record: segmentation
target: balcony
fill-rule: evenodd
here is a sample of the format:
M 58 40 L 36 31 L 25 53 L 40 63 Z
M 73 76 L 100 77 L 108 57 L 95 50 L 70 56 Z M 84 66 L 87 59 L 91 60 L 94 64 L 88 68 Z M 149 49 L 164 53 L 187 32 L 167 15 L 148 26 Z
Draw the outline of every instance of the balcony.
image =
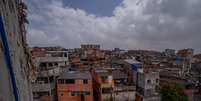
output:
M 41 61 L 39 62 L 59 62 L 68 61 L 68 58 L 66 57 L 39 57 L 37 58 Z
M 125 86 L 121 85 L 123 86 L 115 86 L 114 91 L 117 92 L 131 91 L 136 91 L 136 86 Z
M 53 83 L 48 83 L 44 84 L 46 83 L 41 84 L 35 83 L 37 84 L 32 84 L 32 91 L 35 92 L 40 92 L 49 91 L 55 88 L 55 84 Z
M 37 74 L 42 77 L 54 76 L 58 76 L 62 71 L 62 69 L 58 67 L 54 67 L 54 69 L 47 70 L 41 71 Z

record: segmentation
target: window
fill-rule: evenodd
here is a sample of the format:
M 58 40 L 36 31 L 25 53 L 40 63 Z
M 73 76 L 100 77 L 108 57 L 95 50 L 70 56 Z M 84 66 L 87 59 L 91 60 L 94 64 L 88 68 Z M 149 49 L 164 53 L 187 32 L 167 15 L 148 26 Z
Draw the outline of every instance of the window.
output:
M 52 76 L 49 77 L 49 82 L 54 82 L 54 77 Z
M 86 78 L 84 81 L 83 79 L 83 84 L 88 84 L 88 80 Z
M 156 79 L 156 83 L 160 82 L 159 81 L 159 79 Z
M 42 63 L 44 62 L 40 63 L 40 67 L 46 67 L 46 63 Z
M 73 79 L 69 79 L 65 80 L 65 83 L 68 84 L 74 84 L 75 82 L 75 80 Z
M 103 94 L 108 93 L 112 93 L 112 90 L 114 89 L 110 88 L 102 88 L 102 92 Z
M 90 92 L 85 92 L 85 95 L 90 95 Z
M 64 80 L 63 79 L 59 79 L 58 82 L 60 84 L 64 84 Z
M 48 63 L 49 68 L 50 67 L 53 67 L 53 64 L 52 63 Z
M 83 63 L 83 65 L 88 65 L 88 63 Z
M 61 93 L 60 92 L 60 96 L 63 96 L 65 94 Z
M 6 0 L 3 0 L 3 2 L 6 6 Z
M 67 57 L 67 53 L 64 53 L 64 57 Z
M 151 80 L 147 80 L 147 83 L 150 84 L 151 82 Z
M 70 96 L 75 96 L 76 95 L 75 92 L 70 92 Z
M 55 66 L 58 66 L 58 63 L 55 63 Z

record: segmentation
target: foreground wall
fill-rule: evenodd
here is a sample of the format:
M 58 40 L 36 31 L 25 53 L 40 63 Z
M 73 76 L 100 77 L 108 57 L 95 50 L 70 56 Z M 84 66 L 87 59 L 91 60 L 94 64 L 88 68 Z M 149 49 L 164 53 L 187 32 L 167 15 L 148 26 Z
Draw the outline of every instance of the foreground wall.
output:
M 14 78 L 16 83 L 16 87 L 19 99 L 17 100 L 14 95 L 13 90 L 14 90 L 13 83 L 11 79 L 11 76 L 8 67 L 9 67 L 6 62 L 5 56 L 5 49 L 6 51 L 5 45 L 1 44 L 6 41 L 2 41 L 2 31 L 3 29 L 1 27 L 0 48 L 0 101 L 32 101 L 32 94 L 30 84 L 30 80 L 32 80 L 33 74 L 33 70 L 29 53 L 27 50 L 26 37 L 25 22 L 27 22 L 26 18 L 26 14 L 25 9 L 26 11 L 26 5 L 25 5 L 20 1 L 22 0 L 0 0 L 0 17 L 2 18 L 4 30 L 7 37 L 8 47 L 9 45 L 10 50 L 8 53 L 10 54 L 11 62 L 13 68 L 12 69 L 14 73 Z

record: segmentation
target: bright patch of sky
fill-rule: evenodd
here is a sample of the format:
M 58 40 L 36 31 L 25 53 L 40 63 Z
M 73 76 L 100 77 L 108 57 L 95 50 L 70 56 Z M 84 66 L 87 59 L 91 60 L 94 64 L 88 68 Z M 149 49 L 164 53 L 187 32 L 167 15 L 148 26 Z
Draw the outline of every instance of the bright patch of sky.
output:
M 28 18 L 30 22 L 28 29 L 28 34 L 27 38 L 30 46 L 61 46 L 67 48 L 74 48 L 78 47 L 83 43 L 96 43 L 100 44 L 104 48 L 112 48 L 117 47 L 127 49 L 140 49 L 163 50 L 167 48 L 181 49 L 186 48 L 193 48 L 197 51 L 201 51 L 200 42 L 201 44 L 201 15 L 200 11 L 201 7 L 201 0 L 27 0 L 28 6 Z

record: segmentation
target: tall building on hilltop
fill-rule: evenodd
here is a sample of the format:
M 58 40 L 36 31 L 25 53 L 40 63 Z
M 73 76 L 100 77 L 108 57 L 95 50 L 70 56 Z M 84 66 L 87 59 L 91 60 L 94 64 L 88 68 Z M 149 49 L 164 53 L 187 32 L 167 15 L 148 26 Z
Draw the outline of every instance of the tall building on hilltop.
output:
M 165 52 L 164 52 L 166 56 L 174 56 L 175 54 L 175 50 L 173 49 L 165 49 Z
M 31 58 L 29 54 L 26 42 L 26 35 L 25 24 L 29 22 L 27 21 L 26 16 L 26 11 L 27 7 L 26 6 L 22 1 L 23 0 L 0 0 L 0 53 L 0 101 L 32 101 L 32 94 L 30 81 L 34 79 L 34 75 L 33 71 L 34 69 L 31 62 Z
M 82 49 L 87 50 L 92 49 L 99 50 L 100 49 L 100 45 L 92 44 L 82 44 L 81 47 Z

